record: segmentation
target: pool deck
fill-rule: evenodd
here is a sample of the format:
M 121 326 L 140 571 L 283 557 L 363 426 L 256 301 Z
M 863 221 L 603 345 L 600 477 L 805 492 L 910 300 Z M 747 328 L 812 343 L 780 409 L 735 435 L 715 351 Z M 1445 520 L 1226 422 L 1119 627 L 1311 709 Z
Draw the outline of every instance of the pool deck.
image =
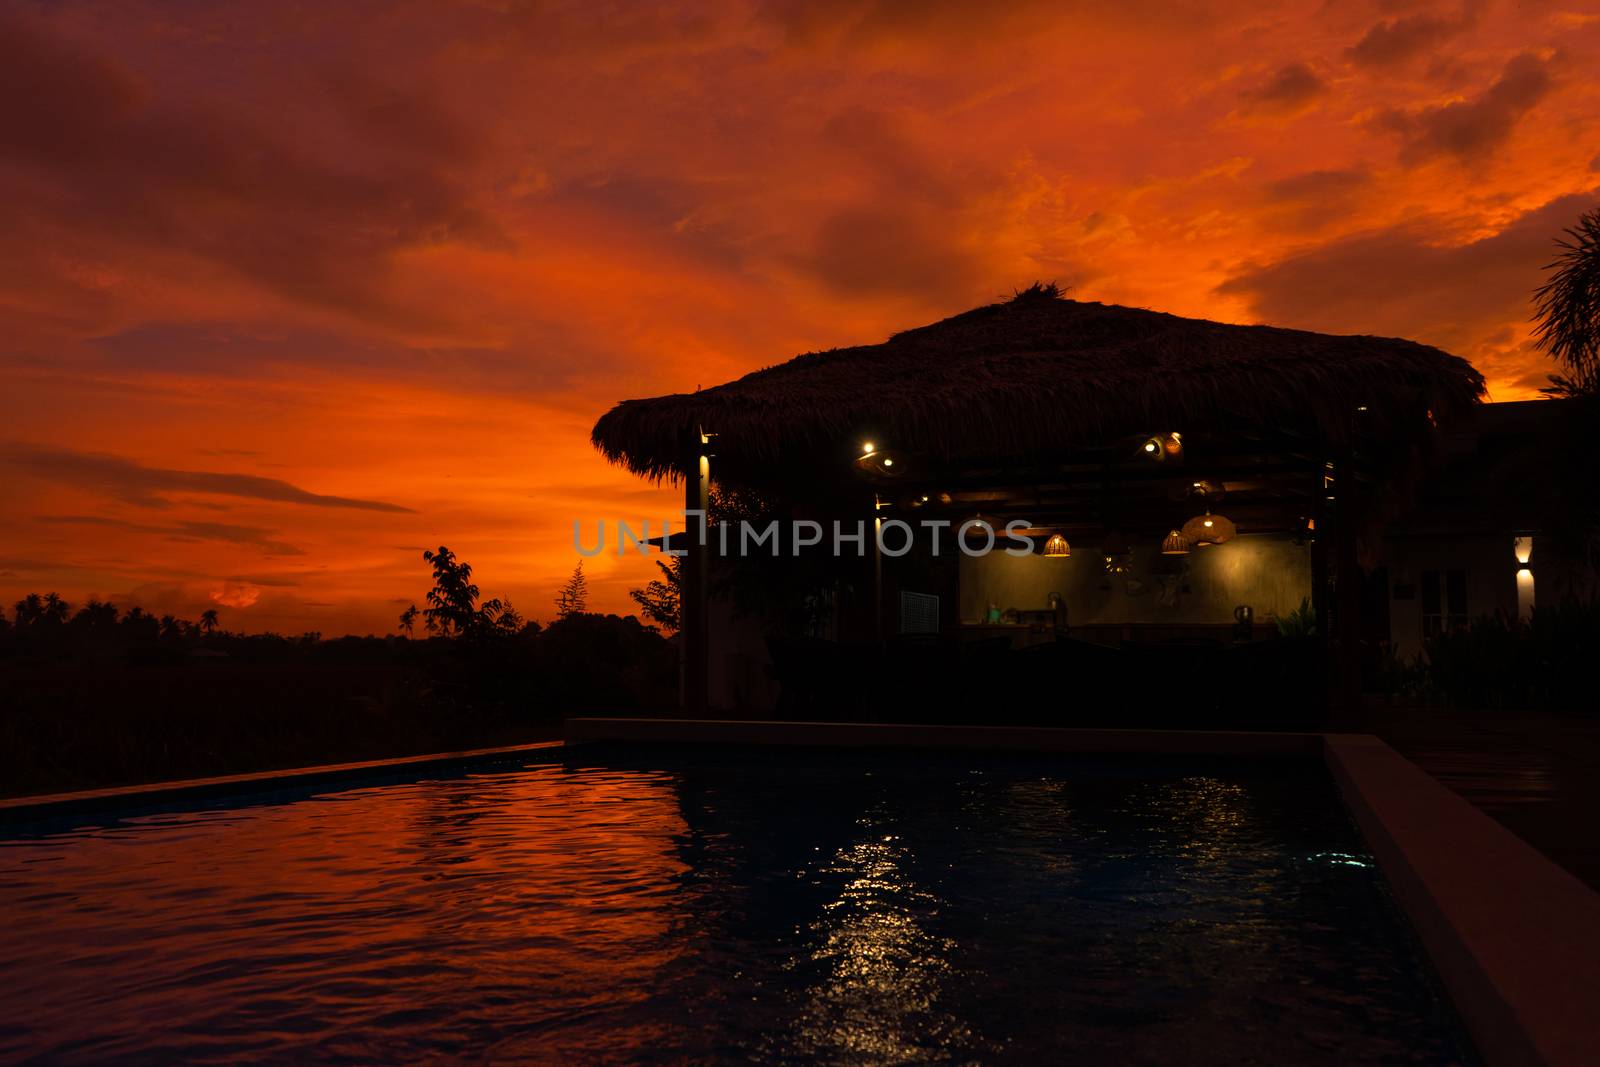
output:
M 569 719 L 564 741 L 33 797 L 0 800 L 0 823 L 29 823 L 226 796 L 231 798 L 417 772 L 452 771 L 570 754 L 569 747 L 592 743 L 916 748 L 1031 752 L 1322 758 L 1421 940 L 1484 1061 L 1492 1067 L 1532 1064 L 1566 1067 L 1600 1062 L 1600 895 L 1378 739 L 1368 734 L 1277 733 L 594 718 Z

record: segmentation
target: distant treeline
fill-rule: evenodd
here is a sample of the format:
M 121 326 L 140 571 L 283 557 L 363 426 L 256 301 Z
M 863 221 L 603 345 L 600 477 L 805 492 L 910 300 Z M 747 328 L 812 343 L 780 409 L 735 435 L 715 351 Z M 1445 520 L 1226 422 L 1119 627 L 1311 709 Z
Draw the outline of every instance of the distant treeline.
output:
M 543 739 L 557 735 L 561 718 L 572 713 L 660 712 L 676 705 L 677 649 L 660 631 L 637 618 L 587 612 L 581 571 L 564 590 L 551 624 L 524 621 L 503 601 L 480 602 L 468 567 L 442 548 L 428 555 L 437 579 L 425 612 L 408 609 L 400 621 L 403 630 L 422 617 L 424 634 L 323 639 L 320 635 L 243 634 L 227 631 L 215 610 L 191 620 L 93 600 L 76 608 L 55 594 L 29 595 L 0 617 L 0 794 L 36 792 L 384 757 Z

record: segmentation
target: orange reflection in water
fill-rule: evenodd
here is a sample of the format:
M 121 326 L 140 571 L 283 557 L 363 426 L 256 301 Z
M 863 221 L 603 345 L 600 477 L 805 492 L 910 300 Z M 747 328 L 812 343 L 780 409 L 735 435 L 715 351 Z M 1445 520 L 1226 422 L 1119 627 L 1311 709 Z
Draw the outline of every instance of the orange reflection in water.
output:
M 634 1012 L 661 966 L 675 955 L 670 931 L 683 920 L 673 889 L 684 868 L 673 849 L 682 827 L 668 774 L 547 769 L 360 789 L 275 806 L 148 816 L 126 825 L 8 844 L 0 851 L 0 968 L 31 980 L 11 988 L 0 1024 L 0 1059 L 56 1054 L 68 1046 L 96 1061 L 131 1056 L 226 1062 L 290 1041 L 323 1057 L 396 1062 L 464 1052 L 519 1059 L 536 1039 L 541 1058 L 577 1040 L 586 1054 L 649 1047 L 676 1024 Z

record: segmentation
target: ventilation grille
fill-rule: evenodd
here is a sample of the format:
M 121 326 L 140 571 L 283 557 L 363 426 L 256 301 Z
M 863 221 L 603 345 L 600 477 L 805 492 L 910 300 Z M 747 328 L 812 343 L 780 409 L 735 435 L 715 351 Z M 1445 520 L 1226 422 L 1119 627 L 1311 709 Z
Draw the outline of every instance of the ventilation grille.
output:
M 902 591 L 900 595 L 900 631 L 901 635 L 934 634 L 939 633 L 939 597 L 935 595 Z

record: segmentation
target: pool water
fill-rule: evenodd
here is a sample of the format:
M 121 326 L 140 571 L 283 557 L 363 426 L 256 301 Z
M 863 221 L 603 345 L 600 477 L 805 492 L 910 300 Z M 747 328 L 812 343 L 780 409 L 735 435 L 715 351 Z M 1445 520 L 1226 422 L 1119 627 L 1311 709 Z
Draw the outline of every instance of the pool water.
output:
M 329 787 L 247 804 L 166 809 L 83 826 L 0 832 L 0 1062 L 86 1063 L 598 1062 L 1379 1064 L 1468 1062 L 1471 1057 L 1322 768 L 1310 762 L 1095 761 L 885 753 L 585 749 L 574 759 L 441 778 Z

